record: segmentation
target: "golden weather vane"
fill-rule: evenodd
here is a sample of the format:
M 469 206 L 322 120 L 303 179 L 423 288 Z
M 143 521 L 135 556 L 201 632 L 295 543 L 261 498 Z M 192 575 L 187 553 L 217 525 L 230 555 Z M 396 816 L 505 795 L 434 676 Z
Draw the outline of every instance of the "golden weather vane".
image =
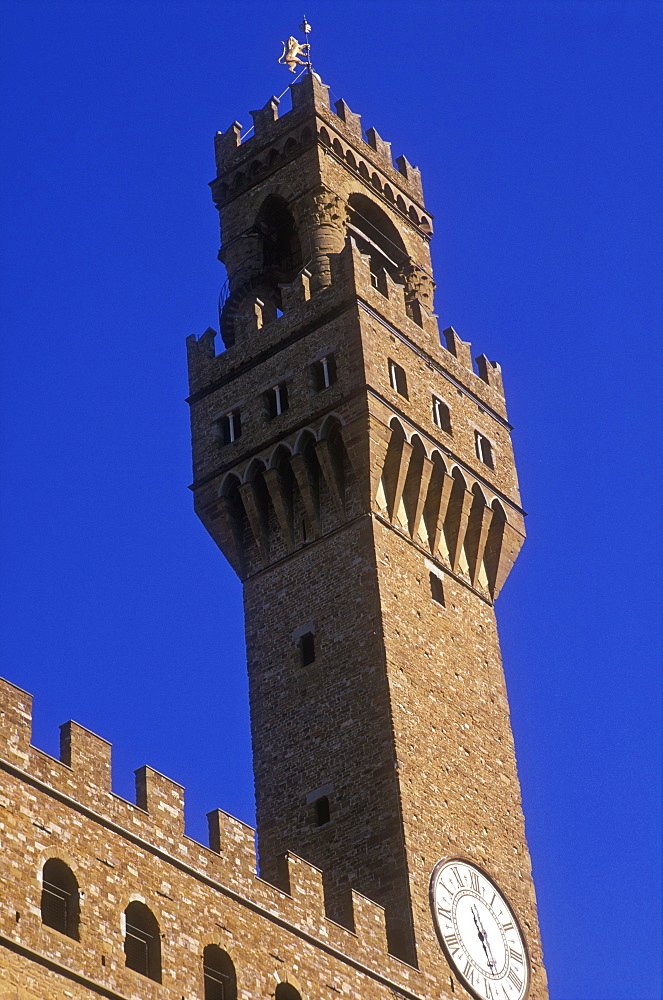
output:
M 283 52 L 278 62 L 287 66 L 292 73 L 296 72 L 297 65 L 306 66 L 312 72 L 310 56 L 310 43 L 307 42 L 301 43 L 294 37 L 290 36 L 286 42 L 282 42 L 283 48 Z M 312 28 L 304 16 L 300 29 L 307 38 Z M 305 55 L 305 59 L 298 58 Z

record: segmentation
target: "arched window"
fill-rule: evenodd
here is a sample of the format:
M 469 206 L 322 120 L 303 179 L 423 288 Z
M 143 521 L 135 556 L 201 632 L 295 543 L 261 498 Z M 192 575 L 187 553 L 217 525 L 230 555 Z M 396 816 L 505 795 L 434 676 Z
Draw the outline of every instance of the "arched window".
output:
M 63 862 L 55 857 L 45 862 L 42 874 L 41 913 L 42 923 L 74 939 L 79 941 L 79 890 L 78 883 L 71 869 Z
M 228 954 L 216 945 L 210 944 L 205 947 L 203 954 L 204 1000 L 236 1000 L 237 994 L 236 974 L 234 965 Z
M 301 249 L 293 218 L 285 201 L 278 196 L 272 195 L 265 200 L 256 219 L 255 228 L 262 239 L 263 268 L 273 268 L 279 272 L 276 276 L 278 281 L 285 282 L 292 280 L 301 266 Z
M 277 987 L 274 996 L 275 1000 L 302 1000 L 301 993 L 290 984 L 286 983 L 280 983 Z
M 159 924 L 150 909 L 140 901 L 132 901 L 125 910 L 125 939 L 124 946 L 126 967 L 135 971 L 157 982 L 161 982 L 161 952 Z
M 351 194 L 349 200 L 349 209 L 348 230 L 355 240 L 360 251 L 370 257 L 371 274 L 376 276 L 385 270 L 393 279 L 402 281 L 400 274 L 401 269 L 408 259 L 402 239 L 396 227 L 385 212 L 371 199 L 361 194 Z

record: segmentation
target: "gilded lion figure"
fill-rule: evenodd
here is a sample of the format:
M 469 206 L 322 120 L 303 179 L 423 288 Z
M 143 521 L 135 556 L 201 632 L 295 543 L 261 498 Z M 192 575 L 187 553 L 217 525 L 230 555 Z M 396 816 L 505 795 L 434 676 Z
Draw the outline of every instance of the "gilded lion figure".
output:
M 282 42 L 283 48 L 282 56 L 278 59 L 278 63 L 287 65 L 290 71 L 294 73 L 297 65 L 308 65 L 309 45 L 308 43 L 301 44 L 291 35 L 286 42 Z M 300 59 L 300 55 L 307 56 L 306 60 Z

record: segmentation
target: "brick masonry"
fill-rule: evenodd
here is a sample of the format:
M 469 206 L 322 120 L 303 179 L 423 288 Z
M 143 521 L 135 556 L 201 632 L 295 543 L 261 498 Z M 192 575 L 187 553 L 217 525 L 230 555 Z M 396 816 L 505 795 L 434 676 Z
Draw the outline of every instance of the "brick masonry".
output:
M 235 965 L 238 998 L 279 997 L 279 982 L 293 987 L 284 997 L 468 997 L 438 943 L 429 902 L 430 873 L 442 857 L 459 854 L 482 866 L 503 889 L 521 923 L 531 956 L 531 1000 L 548 997 L 493 604 L 524 539 L 524 526 L 499 367 L 482 356 L 472 363 L 471 348 L 451 328 L 440 334 L 434 313 L 429 244 L 432 228 L 418 173 L 402 156 L 393 164 L 389 145 L 341 101 L 331 110 L 326 89 L 316 76 L 292 85 L 293 110 L 279 117 L 275 98 L 254 114 L 255 133 L 241 143 L 238 123 L 216 137 L 218 175 L 211 187 L 221 218 L 222 258 L 230 275 L 221 331 L 227 349 L 217 354 L 215 331 L 188 340 L 195 510 L 243 580 L 257 807 L 257 852 L 254 831 L 219 810 L 211 814 L 209 847 L 184 836 L 182 788 L 148 767 L 137 772 L 135 805 L 112 794 L 109 744 L 72 722 L 63 727 L 60 761 L 30 746 L 30 697 L 5 681 L 1 686 L 3 778 L 0 997 L 204 997 L 202 950 L 218 944 Z M 55 856 L 74 872 L 80 891 L 80 941 L 44 925 L 40 909 L 42 867 Z M 123 913 L 133 899 L 148 905 L 161 929 L 161 983 L 125 966 Z M 241 416 L 241 435 L 222 444 L 221 421 L 231 410 Z M 270 414 L 269 395 L 275 385 L 287 387 L 288 407 Z M 314 374 L 321 358 L 334 360 L 330 385 L 319 385 Z M 449 409 L 450 429 L 433 422 L 433 395 Z M 313 635 L 314 658 L 304 663 L 300 639 Z M 430 574 L 441 581 L 443 602 L 432 599 Z M 479 437 L 490 443 L 492 460 L 480 459 Z M 321 824 L 316 805 L 324 796 L 330 812 Z M 407 386 L 397 385 L 389 364 L 401 367 Z

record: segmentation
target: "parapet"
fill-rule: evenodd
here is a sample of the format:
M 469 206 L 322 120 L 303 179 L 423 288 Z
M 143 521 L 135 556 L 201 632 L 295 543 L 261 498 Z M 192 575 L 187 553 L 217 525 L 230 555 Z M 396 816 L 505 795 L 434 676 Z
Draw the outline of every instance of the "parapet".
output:
M 31 745 L 31 695 L 0 677 L 0 767 L 18 780 L 30 785 L 30 795 L 33 799 L 36 788 L 59 803 L 59 808 L 71 813 L 72 828 L 90 823 L 105 828 L 107 837 L 123 839 L 137 848 L 134 864 L 140 870 L 141 858 L 150 852 L 173 864 L 178 870 L 206 880 L 210 888 L 232 893 L 239 902 L 244 901 L 253 912 L 277 914 L 280 921 L 359 960 L 384 967 L 389 960 L 383 907 L 351 889 L 348 894 L 347 916 L 343 926 L 329 917 L 323 877 L 321 870 L 291 852 L 279 859 L 277 886 L 256 876 L 255 830 L 218 808 L 208 814 L 209 846 L 201 845 L 184 834 L 184 791 L 182 786 L 146 765 L 136 771 L 136 801 L 132 804 L 111 791 L 111 746 L 107 741 L 71 720 L 62 726 L 59 761 Z M 46 812 L 60 829 L 67 828 L 67 814 L 55 813 L 55 802 Z M 18 793 L 15 793 L 16 810 L 20 814 Z
M 235 120 L 225 132 L 217 132 L 215 137 L 216 181 L 212 183 L 215 200 L 223 201 L 221 179 L 226 179 L 233 188 L 236 179 L 227 177 L 247 159 L 260 155 L 265 146 L 283 139 L 290 130 L 301 125 L 304 117 L 316 114 L 354 146 L 359 153 L 388 176 L 391 182 L 423 206 L 423 193 L 420 171 L 402 155 L 393 160 L 390 143 L 383 139 L 373 126 L 362 131 L 361 116 L 351 111 L 345 100 L 336 101 L 332 109 L 329 98 L 329 88 L 316 73 L 306 73 L 299 81 L 290 85 L 292 109 L 279 117 L 280 100 L 272 96 L 262 108 L 251 112 L 253 126 L 242 137 L 242 125 Z

